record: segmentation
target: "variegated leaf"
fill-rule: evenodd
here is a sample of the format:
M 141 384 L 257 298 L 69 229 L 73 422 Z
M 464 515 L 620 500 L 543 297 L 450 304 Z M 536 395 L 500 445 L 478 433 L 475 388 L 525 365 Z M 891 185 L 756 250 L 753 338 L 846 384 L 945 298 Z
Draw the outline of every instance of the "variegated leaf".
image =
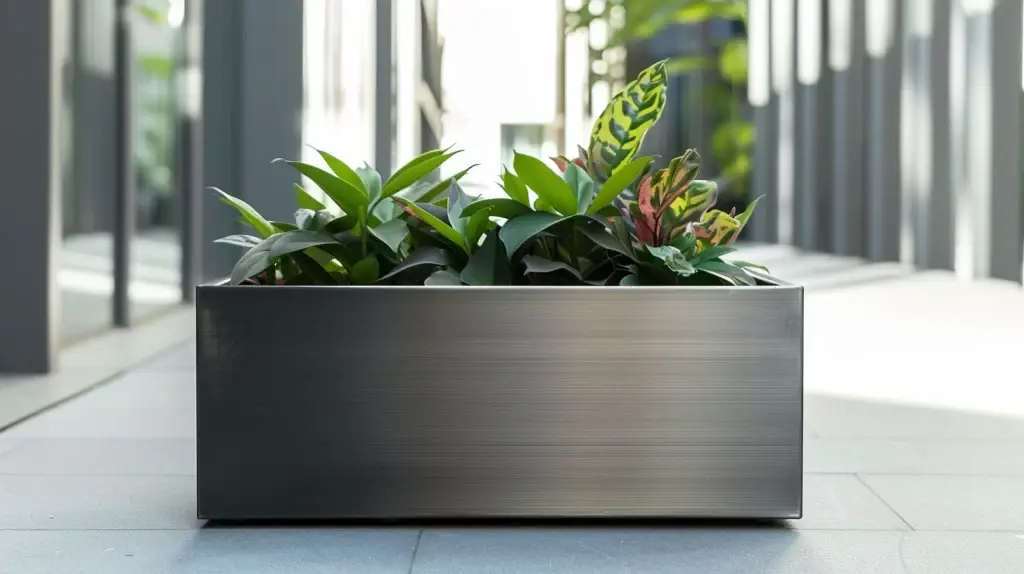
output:
M 700 221 L 703 214 L 713 207 L 717 200 L 718 191 L 716 182 L 699 180 L 690 183 L 684 195 L 675 199 L 669 206 L 662 216 L 661 229 L 664 240 L 670 241 L 684 232 L 690 224 Z

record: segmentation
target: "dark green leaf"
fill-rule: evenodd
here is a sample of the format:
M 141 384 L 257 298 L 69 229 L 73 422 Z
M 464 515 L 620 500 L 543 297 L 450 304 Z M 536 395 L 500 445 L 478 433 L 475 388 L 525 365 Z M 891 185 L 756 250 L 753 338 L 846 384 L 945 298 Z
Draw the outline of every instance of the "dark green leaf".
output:
M 268 244 L 268 250 L 271 257 L 274 258 L 290 253 L 303 250 L 312 247 L 335 243 L 334 238 L 325 234 L 304 230 L 295 230 L 278 234 L 268 239 L 276 239 Z
M 339 159 L 325 151 L 313 148 L 320 155 L 331 170 L 336 176 L 361 192 L 363 196 L 369 199 L 369 191 L 359 174 L 349 166 Z
M 459 276 L 449 269 L 443 269 L 434 272 L 425 280 L 424 285 L 429 286 L 462 286 L 463 284 L 459 278 Z
M 648 245 L 646 247 L 651 254 L 663 262 L 667 268 L 681 276 L 686 277 L 695 273 L 696 271 L 692 264 L 690 264 L 679 250 L 671 245 L 665 246 L 655 247 Z
M 379 263 L 376 257 L 372 255 L 357 262 L 349 271 L 349 276 L 354 284 L 369 284 L 378 280 L 379 274 Z
M 635 273 L 624 276 L 619 283 L 620 286 L 639 286 L 640 284 L 638 276 Z
M 337 278 L 329 271 L 337 267 L 332 261 L 324 263 L 309 254 L 314 253 L 324 253 L 315 249 L 311 249 L 306 252 L 298 252 L 291 254 L 291 258 L 299 268 L 309 283 L 323 285 L 333 285 L 338 283 Z
M 736 249 L 731 247 L 718 245 L 708 247 L 696 255 L 691 261 L 695 266 L 702 262 L 720 258 L 722 256 L 736 251 Z
M 294 184 L 295 190 L 296 190 L 297 202 L 300 208 L 316 211 L 326 209 L 325 205 L 313 197 L 298 184 Z
M 230 280 L 231 284 L 238 284 L 270 267 L 271 263 L 271 258 L 267 244 L 277 236 L 271 236 L 252 248 L 241 257 L 236 263 L 231 273 Z
M 581 214 L 586 213 L 594 198 L 595 193 L 594 186 L 594 182 L 586 172 L 574 162 L 569 162 L 563 175 L 563 179 L 574 193 L 576 200 L 576 213 Z
M 298 227 L 292 223 L 273 221 L 270 222 L 277 232 L 282 232 L 293 231 L 298 229 Z
M 357 213 L 362 208 L 367 206 L 369 202 L 368 198 L 362 190 L 343 179 L 314 166 L 300 162 L 288 161 L 287 163 L 314 182 L 319 187 L 347 214 Z
M 346 232 L 351 230 L 358 225 L 358 216 L 349 214 L 334 219 L 324 226 L 323 231 L 332 235 L 339 233 Z
M 474 200 L 464 193 L 458 183 L 452 180 L 450 184 L 447 208 L 447 212 L 449 224 L 460 236 L 466 236 L 466 228 L 468 220 L 463 214 L 463 210 Z
M 577 199 L 575 193 L 564 180 L 540 160 L 523 154 L 515 153 L 514 168 L 520 179 L 542 199 L 563 215 L 575 215 L 577 211 Z
M 625 245 L 603 225 L 593 221 L 588 221 L 580 226 L 581 232 L 591 241 L 602 248 L 622 254 L 630 258 L 635 260 L 635 256 L 631 248 Z
M 507 255 L 511 258 L 519 248 L 539 233 L 569 218 L 545 212 L 535 212 L 508 220 L 501 229 L 500 237 L 506 248 Z
M 529 207 L 529 196 L 527 186 L 513 173 L 506 168 L 503 174 L 503 188 L 506 194 L 513 200 L 525 206 Z
M 502 248 L 497 229 L 489 232 L 480 248 L 474 252 L 460 274 L 460 278 L 463 283 L 474 286 L 491 285 L 508 285 L 510 281 L 509 263 L 505 252 Z
M 307 230 L 313 229 L 312 223 L 316 214 L 315 210 L 300 208 L 294 214 L 295 225 L 298 229 Z
M 744 270 L 740 267 L 726 263 L 720 260 L 703 261 L 699 266 L 700 271 L 707 272 L 727 279 L 734 283 L 752 286 L 756 285 L 756 281 Z
M 506 198 L 490 198 L 475 201 L 466 207 L 462 213 L 463 217 L 470 217 L 479 211 L 489 211 L 490 216 L 507 219 L 514 218 L 529 213 L 533 211 L 530 207 L 512 199 Z
M 408 228 L 405 222 L 400 219 L 393 219 L 378 226 L 369 228 L 370 233 L 377 239 L 389 247 L 393 252 L 398 253 L 400 246 L 408 236 Z
M 578 279 L 582 279 L 582 273 L 565 262 L 554 261 L 540 257 L 531 255 L 525 255 L 522 260 L 526 267 L 526 273 L 549 273 L 559 271 L 567 271 Z
M 260 243 L 261 239 L 251 235 L 243 234 L 237 234 L 228 236 L 214 240 L 214 243 L 218 243 L 232 245 L 241 247 L 250 248 Z
M 762 265 L 740 260 L 731 260 L 727 262 L 742 268 L 751 268 L 756 269 L 762 271 L 766 274 L 770 272 L 768 268 Z
M 654 158 L 649 156 L 632 159 L 618 168 L 601 187 L 599 192 L 587 210 L 588 213 L 596 213 L 611 205 L 612 201 L 624 190 L 634 183 L 647 168 Z
M 426 184 L 426 191 L 417 197 L 407 196 L 410 200 L 418 202 L 431 202 L 444 192 L 448 190 L 451 180 L 459 181 L 474 167 L 480 164 L 474 164 L 457 173 L 453 176 L 433 185 Z
M 396 193 L 412 185 L 438 168 L 450 158 L 460 152 L 454 152 L 446 153 L 442 150 L 434 150 L 421 155 L 396 171 L 384 184 L 381 197 L 386 198 L 392 196 Z
M 212 190 L 218 194 L 223 201 L 237 210 L 241 215 L 244 221 L 264 237 L 272 236 L 276 232 L 272 224 L 268 221 L 246 202 L 230 195 L 218 188 L 213 187 Z
M 442 249 L 432 246 L 424 246 L 415 250 L 405 259 L 396 266 L 389 272 L 379 279 L 382 281 L 394 277 L 409 269 L 425 265 L 430 265 L 441 267 L 448 265 L 450 259 L 447 253 Z
M 393 199 L 400 204 L 422 221 L 437 231 L 443 236 L 454 244 L 462 248 L 466 253 L 470 253 L 470 248 L 466 243 L 464 237 L 460 234 L 452 227 L 430 213 L 421 206 L 400 198 Z

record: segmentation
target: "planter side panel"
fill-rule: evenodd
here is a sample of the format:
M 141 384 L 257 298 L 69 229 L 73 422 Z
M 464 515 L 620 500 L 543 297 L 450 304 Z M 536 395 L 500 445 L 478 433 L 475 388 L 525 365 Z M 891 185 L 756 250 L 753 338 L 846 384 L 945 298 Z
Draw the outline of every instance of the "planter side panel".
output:
M 203 518 L 242 519 L 391 518 L 507 516 L 564 516 L 796 518 L 802 510 L 802 292 L 801 288 L 693 289 L 256 288 L 204 287 L 199 290 L 197 375 L 199 512 Z

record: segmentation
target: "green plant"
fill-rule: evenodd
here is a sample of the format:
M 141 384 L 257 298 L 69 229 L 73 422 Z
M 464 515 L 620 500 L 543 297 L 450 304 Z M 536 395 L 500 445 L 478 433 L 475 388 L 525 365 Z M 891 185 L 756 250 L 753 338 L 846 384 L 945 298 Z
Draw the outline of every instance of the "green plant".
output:
M 553 158 L 557 171 L 538 158 L 518 153 L 500 177 L 505 198 L 468 197 L 457 182 L 469 169 L 439 184 L 420 181 L 456 153 L 438 149 L 419 156 L 382 183 L 380 175 L 367 166 L 354 170 L 324 151 L 319 152 L 332 173 L 305 163 L 288 162 L 322 189 L 333 205 L 324 205 L 296 185 L 298 206 L 294 224 L 267 221 L 246 203 L 217 190 L 261 236 L 235 235 L 219 241 L 248 247 L 232 273 L 232 282 L 307 284 L 538 285 L 755 285 L 754 264 L 722 259 L 736 250 L 731 246 L 756 207 L 757 199 L 740 215 L 712 209 L 718 192 L 715 182 L 697 180 L 700 158 L 694 150 L 670 161 L 665 169 L 652 171 L 652 157 L 636 157 L 645 134 L 660 117 L 665 103 L 666 75 L 663 61 L 649 68 L 614 97 L 596 121 L 590 140 L 577 159 Z

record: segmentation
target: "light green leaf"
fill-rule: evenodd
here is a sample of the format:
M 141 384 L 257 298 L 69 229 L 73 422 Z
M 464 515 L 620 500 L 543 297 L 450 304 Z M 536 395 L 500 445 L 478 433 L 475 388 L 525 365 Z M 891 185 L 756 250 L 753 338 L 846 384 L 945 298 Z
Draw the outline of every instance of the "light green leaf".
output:
M 527 186 L 512 172 L 506 168 L 502 176 L 502 187 L 509 198 L 525 206 L 529 207 L 529 196 Z
M 467 243 L 471 248 L 476 247 L 479 243 L 480 238 L 487 229 L 490 215 L 490 210 L 477 210 L 469 217 L 465 232 Z M 462 213 L 465 215 L 465 211 Z
M 539 197 L 534 201 L 534 210 L 538 212 L 545 212 L 557 215 L 557 211 L 546 201 Z
M 586 172 L 574 162 L 569 162 L 563 176 L 564 180 L 575 195 L 577 208 L 575 213 L 580 214 L 586 213 L 591 204 L 594 199 L 595 192 L 594 187 L 594 182 Z
M 294 161 L 287 161 L 287 163 L 314 182 L 319 187 L 347 214 L 352 214 L 367 206 L 369 202 L 368 198 L 364 191 L 341 178 L 312 165 Z
M 490 198 L 475 201 L 466 207 L 462 213 L 463 217 L 471 217 L 480 211 L 489 211 L 490 216 L 509 219 L 533 212 L 529 206 L 523 204 L 515 200 L 507 198 Z
M 730 264 L 720 260 L 704 261 L 699 266 L 700 271 L 707 272 L 717 276 L 723 277 L 735 283 L 751 286 L 756 286 L 756 281 L 745 270 L 740 267 Z
M 509 263 L 505 252 L 502 248 L 497 228 L 488 233 L 483 245 L 473 253 L 460 274 L 460 280 L 467 285 L 479 286 L 488 285 L 508 285 L 510 281 Z
M 567 183 L 539 159 L 517 153 L 515 153 L 514 166 L 519 178 L 542 199 L 563 215 L 575 215 L 577 211 L 577 202 L 575 194 Z
M 422 207 L 405 199 L 396 197 L 392 199 L 397 202 L 414 215 L 428 225 L 436 230 L 444 237 L 459 247 L 468 254 L 471 248 L 466 244 L 465 238 L 452 227 L 430 213 Z
M 368 195 L 369 201 L 371 205 L 380 199 L 382 191 L 382 182 L 380 174 L 374 169 L 367 165 L 356 169 L 355 171 Z
M 354 284 L 361 284 L 363 285 L 372 283 L 378 280 L 379 276 L 379 263 L 376 257 L 371 255 L 357 262 L 349 271 L 350 278 Z
M 654 158 L 649 156 L 634 159 L 623 165 L 602 185 L 599 192 L 587 210 L 588 213 L 596 213 L 608 206 L 614 201 L 616 197 L 638 179 Z
M 555 261 L 540 257 L 531 255 L 525 255 L 522 260 L 526 267 L 526 273 L 536 273 L 540 274 L 560 271 L 567 271 L 578 279 L 582 280 L 582 276 L 581 272 L 565 262 Z
M 729 260 L 728 263 L 743 268 L 749 268 L 756 269 L 762 271 L 767 274 L 770 273 L 769 269 L 762 265 L 740 260 Z
M 463 210 L 474 200 L 465 194 L 457 182 L 451 179 L 447 207 L 447 212 L 449 224 L 460 236 L 466 236 L 466 228 L 468 220 L 463 214 Z
M 211 189 L 219 195 L 222 201 L 236 209 L 241 214 L 243 221 L 254 229 L 264 237 L 269 237 L 275 233 L 274 226 L 246 202 L 230 195 L 218 188 L 212 187 Z
M 409 232 L 406 223 L 400 219 L 393 219 L 375 227 L 369 227 L 368 229 L 373 237 L 389 247 L 393 252 L 398 253 L 400 247 L 408 236 Z
M 303 230 L 294 230 L 272 235 L 253 247 L 239 259 L 231 273 L 231 283 L 237 284 L 261 272 L 270 266 L 275 258 L 306 249 L 335 242 L 332 237 Z
M 461 152 L 458 151 L 446 153 L 442 150 L 434 150 L 425 153 L 414 159 L 395 172 L 384 184 L 381 197 L 385 199 L 410 186 L 437 169 L 453 156 Z
M 691 262 L 696 266 L 703 262 L 704 262 L 719 258 L 723 256 L 736 251 L 736 249 L 728 246 L 709 246 L 699 253 L 696 256 Z
M 658 259 L 664 262 L 667 268 L 681 276 L 686 277 L 694 274 L 697 270 L 686 259 L 678 249 L 670 245 L 657 247 L 646 245 L 647 250 Z
M 331 170 L 336 176 L 360 191 L 363 195 L 369 199 L 369 191 L 358 173 L 338 158 L 325 151 L 313 148 L 320 155 Z
M 336 243 L 333 237 L 324 234 L 306 230 L 295 230 L 278 234 L 271 238 L 277 240 L 270 243 L 268 247 L 270 256 L 274 258 L 291 253 L 304 250 L 311 247 L 315 247 L 323 245 Z
M 511 258 L 519 248 L 539 233 L 557 224 L 567 220 L 568 218 L 545 212 L 534 212 L 507 221 L 501 229 L 500 237 L 506 248 L 507 255 Z
M 298 184 L 294 184 L 295 189 L 296 191 L 297 203 L 300 208 L 308 209 L 314 211 L 322 210 L 326 209 L 325 205 L 313 197 Z
M 236 234 L 214 240 L 214 243 L 232 245 L 241 247 L 250 248 L 260 243 L 261 239 L 252 235 L 242 234 Z

